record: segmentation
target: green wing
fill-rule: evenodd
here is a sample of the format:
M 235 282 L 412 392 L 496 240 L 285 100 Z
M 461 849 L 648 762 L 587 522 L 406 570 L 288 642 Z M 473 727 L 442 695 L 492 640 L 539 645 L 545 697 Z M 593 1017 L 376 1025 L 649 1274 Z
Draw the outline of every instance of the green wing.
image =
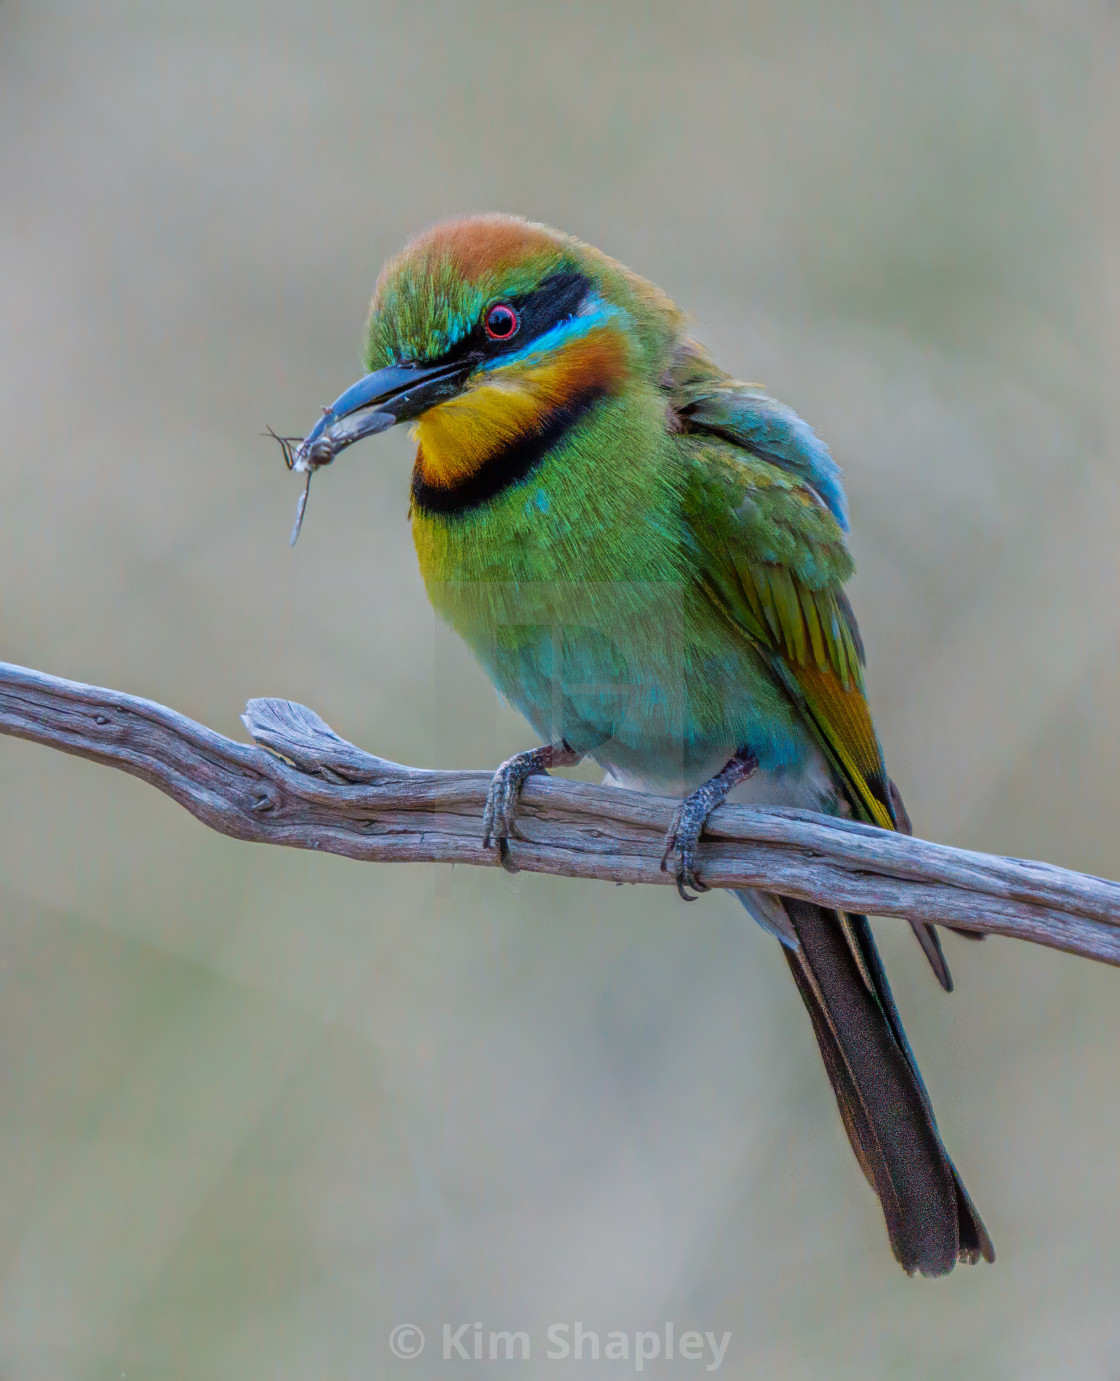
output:
M 684 342 L 665 381 L 672 407 L 695 455 L 685 507 L 700 551 L 701 581 L 716 607 L 764 652 L 776 678 L 800 706 L 845 787 L 855 816 L 888 829 L 896 826 L 881 752 L 864 695 L 862 642 L 843 585 L 853 572 L 839 473 L 827 450 L 802 420 L 754 386 L 737 383 L 717 369 L 692 342 Z
M 738 631 L 763 650 L 774 675 L 803 712 L 844 787 L 856 817 L 892 830 L 895 823 L 882 755 L 864 693 L 863 650 L 855 620 L 842 587 L 853 566 L 838 523 L 808 487 L 755 456 L 700 443 L 688 498 L 688 516 L 701 556 L 701 583 L 711 600 Z
M 701 587 L 732 628 L 762 650 L 775 679 L 798 706 L 834 770 L 856 818 L 886 829 L 909 829 L 901 801 L 888 778 L 863 686 L 864 651 L 855 618 L 842 587 L 854 570 L 846 539 L 846 517 L 836 464 L 805 423 L 752 385 L 738 385 L 713 367 L 690 342 L 681 351 L 665 383 L 686 444 L 694 454 L 685 508 L 699 552 Z M 942 984 L 951 985 L 937 938 L 931 926 L 913 927 Z

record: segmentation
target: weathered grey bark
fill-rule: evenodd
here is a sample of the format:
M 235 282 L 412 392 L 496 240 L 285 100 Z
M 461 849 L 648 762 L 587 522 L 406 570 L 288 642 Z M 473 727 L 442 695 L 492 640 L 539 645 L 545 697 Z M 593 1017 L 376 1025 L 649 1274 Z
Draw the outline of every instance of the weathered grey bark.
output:
M 374 757 L 340 738 L 312 711 L 291 701 L 252 699 L 243 718 L 255 745 L 232 741 L 155 702 L 0 663 L 0 731 L 121 769 L 161 789 L 211 828 L 235 838 L 326 851 L 361 860 L 458 862 L 497 867 L 496 853 L 481 846 L 481 819 L 490 773 L 419 770 Z M 1120 965 L 1120 884 L 1048 865 L 961 850 L 799 810 L 722 806 L 711 816 L 700 852 L 702 876 L 713 887 L 754 887 L 853 911 L 946 923 L 1020 938 Z M 644 794 L 537 776 L 526 784 L 519 823 L 525 838 L 510 845 L 515 863 L 526 870 L 626 882 L 672 883 L 658 863 L 674 803 Z

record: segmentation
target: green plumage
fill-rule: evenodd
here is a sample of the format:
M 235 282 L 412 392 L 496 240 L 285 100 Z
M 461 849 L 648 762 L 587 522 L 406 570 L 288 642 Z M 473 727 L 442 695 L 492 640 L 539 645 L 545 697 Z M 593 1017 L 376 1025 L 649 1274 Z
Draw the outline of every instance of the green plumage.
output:
M 782 488 L 764 496 L 752 518 L 742 520 L 728 501 L 728 479 L 737 462 L 725 444 L 665 432 L 665 403 L 650 390 L 634 389 L 609 403 L 549 454 L 532 478 L 485 506 L 451 518 L 414 516 L 429 594 L 440 613 L 465 637 L 498 685 L 546 741 L 566 740 L 612 769 L 668 789 L 698 783 L 722 766 L 738 742 L 750 742 L 768 770 L 793 771 L 805 765 L 810 738 L 768 667 L 768 649 L 781 642 L 781 590 L 796 604 L 793 582 L 775 566 L 773 583 L 761 593 L 762 607 L 777 629 L 773 638 L 752 614 L 740 625 L 721 593 L 736 574 L 732 553 L 740 521 L 768 533 L 772 546 L 788 546 L 772 514 L 791 496 Z M 799 616 L 788 607 L 783 617 L 791 629 Z
M 711 802 L 737 782 L 740 798 L 840 812 L 891 830 L 900 817 L 865 698 L 862 642 L 843 587 L 853 571 L 839 468 L 807 424 L 756 386 L 730 379 L 683 332 L 683 316 L 659 290 L 586 245 L 542 227 L 500 216 L 450 223 L 421 237 L 385 266 L 367 330 L 370 378 L 344 397 L 419 419 L 412 524 L 423 577 L 435 608 L 467 641 L 499 689 L 521 710 L 545 743 L 593 756 L 619 781 Z M 893 1249 L 905 1268 L 935 1275 L 993 1250 L 946 1154 L 865 919 L 744 892 L 743 905 L 781 940 L 813 1023 L 853 1148 L 884 1209 Z M 506 792 L 547 759 L 532 755 L 499 771 Z M 943 983 L 949 980 L 932 928 L 914 927 Z M 315 432 L 329 441 L 335 420 Z

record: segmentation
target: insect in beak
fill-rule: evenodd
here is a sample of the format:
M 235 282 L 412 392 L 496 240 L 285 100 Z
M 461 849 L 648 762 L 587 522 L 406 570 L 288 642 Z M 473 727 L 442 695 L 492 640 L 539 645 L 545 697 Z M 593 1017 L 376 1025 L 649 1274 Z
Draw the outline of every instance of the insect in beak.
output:
M 369 373 L 349 388 L 329 407 L 324 407 L 320 419 L 304 439 L 278 436 L 270 427 L 268 433 L 280 444 L 288 469 L 306 473 L 308 479 L 299 501 L 290 542 L 293 547 L 300 531 L 306 507 L 311 475 L 359 439 L 381 433 L 399 422 L 420 416 L 425 410 L 459 393 L 480 356 L 471 353 L 449 362 L 426 365 L 405 361 Z
M 269 426 L 264 434 L 271 437 L 278 442 L 281 448 L 286 466 L 290 470 L 306 472 L 306 482 L 297 502 L 296 514 L 289 541 L 290 547 L 294 547 L 301 530 L 308 500 L 311 478 L 320 465 L 330 463 L 330 459 L 318 460 L 314 454 L 305 452 L 303 446 L 303 437 L 281 437 Z

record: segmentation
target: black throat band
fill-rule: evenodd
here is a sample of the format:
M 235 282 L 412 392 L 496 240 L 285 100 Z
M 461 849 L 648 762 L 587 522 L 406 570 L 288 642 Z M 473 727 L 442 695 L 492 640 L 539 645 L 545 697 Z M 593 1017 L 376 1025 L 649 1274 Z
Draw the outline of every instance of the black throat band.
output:
M 482 506 L 510 487 L 523 482 L 534 472 L 550 451 L 560 443 L 568 431 L 582 420 L 609 391 L 598 385 L 581 393 L 547 415 L 541 426 L 514 439 L 490 453 L 475 471 L 453 486 L 432 485 L 423 478 L 422 455 L 418 455 L 412 478 L 411 494 L 413 507 L 424 514 L 459 515 Z

